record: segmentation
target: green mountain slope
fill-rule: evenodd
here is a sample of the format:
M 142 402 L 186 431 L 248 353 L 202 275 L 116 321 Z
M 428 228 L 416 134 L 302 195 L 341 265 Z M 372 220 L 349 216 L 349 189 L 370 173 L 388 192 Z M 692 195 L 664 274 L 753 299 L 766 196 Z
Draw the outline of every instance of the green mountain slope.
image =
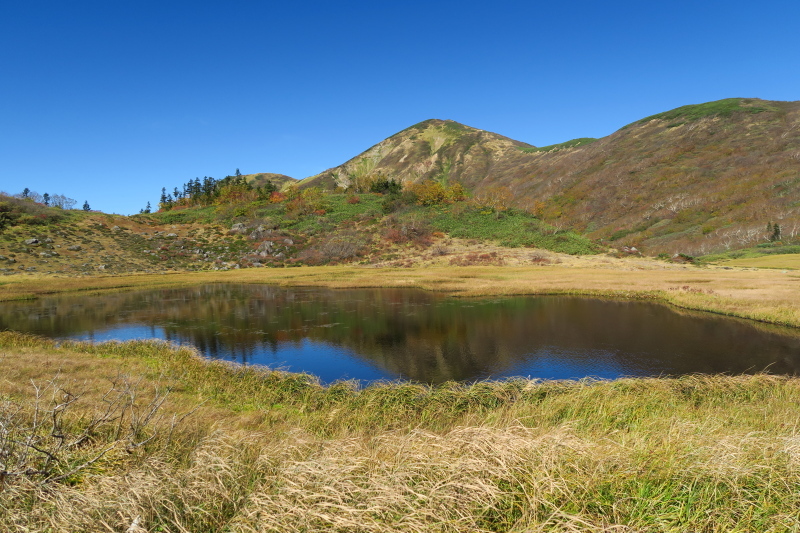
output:
M 427 120 L 390 137 L 343 164 L 301 181 L 301 186 L 356 187 L 360 181 L 382 176 L 408 183 L 430 180 L 461 183 L 477 195 L 503 190 L 511 196 L 515 206 L 532 212 L 558 227 L 566 226 L 616 245 L 634 245 L 653 253 L 661 252 L 699 254 L 752 246 L 767 239 L 766 223 L 779 223 L 784 241 L 795 239 L 800 231 L 800 102 L 779 102 L 734 98 L 704 104 L 685 106 L 639 120 L 602 139 L 579 139 L 541 148 L 447 120 Z

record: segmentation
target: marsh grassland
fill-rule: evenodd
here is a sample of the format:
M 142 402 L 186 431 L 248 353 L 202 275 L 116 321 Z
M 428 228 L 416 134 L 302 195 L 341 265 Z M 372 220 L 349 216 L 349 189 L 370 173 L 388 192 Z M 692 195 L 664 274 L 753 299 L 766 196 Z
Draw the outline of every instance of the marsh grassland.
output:
M 103 343 L 60 342 L 4 331 L 0 335 L 0 462 L 0 530 L 5 531 L 630 531 L 796 531 L 800 529 L 800 378 L 778 376 L 690 376 L 672 379 L 624 379 L 615 381 L 543 382 L 520 380 L 430 386 L 387 382 L 362 388 L 347 382 L 322 387 L 314 377 L 204 360 L 192 349 L 155 342 Z M 665 270 L 628 263 L 629 268 L 589 266 L 428 269 L 320 268 L 262 269 L 229 272 L 73 279 L 31 278 L 0 285 L 0 298 L 14 299 L 61 291 L 93 291 L 197 284 L 216 281 L 342 287 L 413 287 L 462 295 L 562 293 L 657 299 L 687 308 L 706 310 L 800 327 L 798 277 L 778 271 L 697 269 Z

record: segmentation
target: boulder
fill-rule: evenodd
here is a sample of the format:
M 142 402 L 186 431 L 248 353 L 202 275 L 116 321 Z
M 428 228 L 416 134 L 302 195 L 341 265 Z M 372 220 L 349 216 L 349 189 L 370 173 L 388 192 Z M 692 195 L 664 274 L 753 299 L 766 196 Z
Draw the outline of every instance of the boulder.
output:
M 28 239 L 27 239 L 23 242 L 27 245 L 37 245 L 41 242 L 38 239 L 34 238 L 30 238 Z
M 67 247 L 67 250 L 72 251 L 81 251 L 82 249 L 83 248 L 79 245 L 72 245 Z
M 271 232 L 271 230 L 267 230 L 264 225 L 260 225 L 248 236 L 252 240 L 257 240 L 261 239 Z

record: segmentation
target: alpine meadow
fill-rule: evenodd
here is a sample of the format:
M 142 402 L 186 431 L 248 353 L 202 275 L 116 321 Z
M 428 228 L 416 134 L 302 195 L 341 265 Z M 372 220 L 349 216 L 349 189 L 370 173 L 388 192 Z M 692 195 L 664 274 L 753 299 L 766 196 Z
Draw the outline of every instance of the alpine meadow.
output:
M 705 532 L 800 531 L 800 202 L 800 102 L 731 98 L 677 108 L 639 119 L 602 138 L 580 137 L 541 148 L 450 120 L 430 119 L 408 127 L 328 170 L 301 179 L 270 171 L 223 176 L 174 176 L 154 203 L 129 216 L 105 213 L 65 196 L 69 190 L 38 192 L 20 176 L 20 189 L 0 193 L 0 531 L 415 532 Z M 611 304 L 629 321 L 590 316 L 586 300 Z M 700 339 L 684 353 L 669 341 L 690 331 Z M 714 338 L 736 347 L 719 354 Z M 371 379 L 346 373 L 357 365 Z M 240 288 L 275 288 L 258 294 Z

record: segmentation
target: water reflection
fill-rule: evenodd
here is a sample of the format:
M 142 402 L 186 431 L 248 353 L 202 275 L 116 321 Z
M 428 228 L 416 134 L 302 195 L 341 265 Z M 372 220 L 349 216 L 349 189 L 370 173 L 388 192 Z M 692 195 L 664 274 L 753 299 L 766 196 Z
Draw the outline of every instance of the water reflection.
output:
M 187 289 L 129 292 L 87 297 L 52 297 L 32 302 L 0 303 L 0 327 L 55 337 L 99 340 L 145 338 L 158 338 L 195 345 L 206 356 L 313 373 L 326 382 L 347 378 L 368 380 L 401 378 L 432 382 L 518 375 L 552 379 L 664 375 L 695 373 L 737 373 L 763 371 L 800 374 L 800 338 L 794 330 L 767 328 L 742 321 L 709 315 L 679 313 L 657 304 L 564 297 L 523 297 L 500 299 L 462 300 L 406 289 L 357 290 L 289 289 L 258 285 L 209 285 Z

